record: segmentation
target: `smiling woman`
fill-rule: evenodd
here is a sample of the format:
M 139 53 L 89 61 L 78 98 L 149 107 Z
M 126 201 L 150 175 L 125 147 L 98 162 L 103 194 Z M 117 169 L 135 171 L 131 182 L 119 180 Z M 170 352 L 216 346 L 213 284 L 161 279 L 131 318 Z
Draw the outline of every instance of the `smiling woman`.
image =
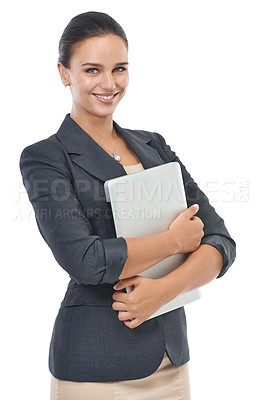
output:
M 128 45 L 125 33 L 119 24 L 107 14 L 98 12 L 86 12 L 73 18 L 63 32 L 59 45 L 58 71 L 63 84 L 70 87 L 72 98 L 71 114 L 67 114 L 57 133 L 43 140 L 28 146 L 21 152 L 20 165 L 23 181 L 34 210 L 39 230 L 60 265 L 70 276 L 69 284 L 54 324 L 49 353 L 49 367 L 51 374 L 51 400 L 112 399 L 140 400 L 155 399 L 190 400 L 188 368 L 189 354 L 185 313 L 183 307 L 153 318 L 147 319 L 155 312 L 178 295 L 201 286 L 225 274 L 235 258 L 235 243 L 228 233 L 223 220 L 209 203 L 208 199 L 198 187 L 178 157 L 159 133 L 121 128 L 113 119 L 113 113 L 126 92 L 129 81 L 128 66 Z M 116 237 L 113 216 L 104 192 L 104 181 L 161 165 L 169 162 L 178 162 L 181 167 L 188 208 L 175 219 L 166 231 L 152 236 L 130 238 Z M 152 279 L 137 275 L 164 259 L 178 253 L 191 253 L 179 268 L 160 279 Z M 134 290 L 127 294 L 123 289 L 127 286 L 133 286 Z
M 72 94 L 73 104 L 71 116 L 77 123 L 84 127 L 87 123 L 87 115 L 96 125 L 96 120 L 102 116 L 105 120 L 104 125 L 105 135 L 100 128 L 100 137 L 104 136 L 108 136 L 111 131 L 112 119 L 112 115 L 117 105 L 123 97 L 126 91 L 129 82 L 128 73 L 128 69 L 123 66 L 128 64 L 128 56 L 127 45 L 122 37 L 112 34 L 102 36 L 90 37 L 82 40 L 79 44 L 75 46 L 70 58 L 65 67 L 61 61 L 58 61 L 58 66 L 62 81 L 64 85 L 69 86 Z M 107 142 L 107 137 L 103 137 L 104 141 Z M 87 68 L 87 66 L 93 66 L 93 68 Z M 99 135 L 99 131 L 93 133 Z M 86 58 L 89 57 L 89 62 Z

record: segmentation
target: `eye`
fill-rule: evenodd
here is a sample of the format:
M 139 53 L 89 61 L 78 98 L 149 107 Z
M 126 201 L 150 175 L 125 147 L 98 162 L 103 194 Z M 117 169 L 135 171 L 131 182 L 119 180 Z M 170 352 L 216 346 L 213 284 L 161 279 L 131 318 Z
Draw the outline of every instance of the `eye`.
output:
M 114 69 L 119 71 L 117 72 L 121 72 L 126 70 L 126 68 L 122 67 L 118 67 Z
M 97 68 L 90 68 L 85 70 L 86 73 L 95 74 L 99 72 Z M 122 67 L 117 67 L 112 71 L 122 72 L 126 70 L 126 68 Z
M 88 68 L 90 69 L 86 69 L 85 72 L 94 74 L 97 73 L 93 71 L 98 71 L 97 68 Z

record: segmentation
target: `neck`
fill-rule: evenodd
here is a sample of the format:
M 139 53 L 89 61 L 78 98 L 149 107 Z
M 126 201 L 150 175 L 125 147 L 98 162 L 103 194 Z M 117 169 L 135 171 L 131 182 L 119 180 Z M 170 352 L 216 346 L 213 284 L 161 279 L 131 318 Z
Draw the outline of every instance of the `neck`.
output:
M 84 113 L 80 112 L 76 112 L 76 110 L 72 109 L 70 116 L 78 125 L 96 141 L 97 140 L 105 145 L 113 143 L 114 136 L 113 123 L 112 115 L 105 117 L 99 117 L 95 115 L 86 112 Z

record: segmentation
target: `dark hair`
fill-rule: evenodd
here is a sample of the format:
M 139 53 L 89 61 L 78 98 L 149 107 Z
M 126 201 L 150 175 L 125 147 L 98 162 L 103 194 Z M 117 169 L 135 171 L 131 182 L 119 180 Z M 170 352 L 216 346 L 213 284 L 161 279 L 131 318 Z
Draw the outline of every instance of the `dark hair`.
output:
M 75 44 L 87 38 L 99 36 L 104 36 L 108 34 L 112 34 L 120 36 L 125 42 L 128 48 L 128 43 L 125 32 L 119 24 L 111 17 L 108 14 L 100 12 L 90 11 L 78 15 L 72 18 L 64 30 L 59 43 L 59 56 L 58 60 L 67 68 L 71 67 L 70 66 L 70 59 L 74 49 Z

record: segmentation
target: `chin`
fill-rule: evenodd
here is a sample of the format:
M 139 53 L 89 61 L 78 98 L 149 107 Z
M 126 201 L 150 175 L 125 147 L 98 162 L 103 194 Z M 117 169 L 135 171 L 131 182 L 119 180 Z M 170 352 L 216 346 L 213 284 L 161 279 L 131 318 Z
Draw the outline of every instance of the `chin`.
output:
M 99 117 L 108 117 L 112 115 L 115 111 L 116 107 L 112 108 L 108 107 L 110 108 L 107 110 L 96 110 L 90 111 L 92 110 L 86 110 L 89 112 Z

